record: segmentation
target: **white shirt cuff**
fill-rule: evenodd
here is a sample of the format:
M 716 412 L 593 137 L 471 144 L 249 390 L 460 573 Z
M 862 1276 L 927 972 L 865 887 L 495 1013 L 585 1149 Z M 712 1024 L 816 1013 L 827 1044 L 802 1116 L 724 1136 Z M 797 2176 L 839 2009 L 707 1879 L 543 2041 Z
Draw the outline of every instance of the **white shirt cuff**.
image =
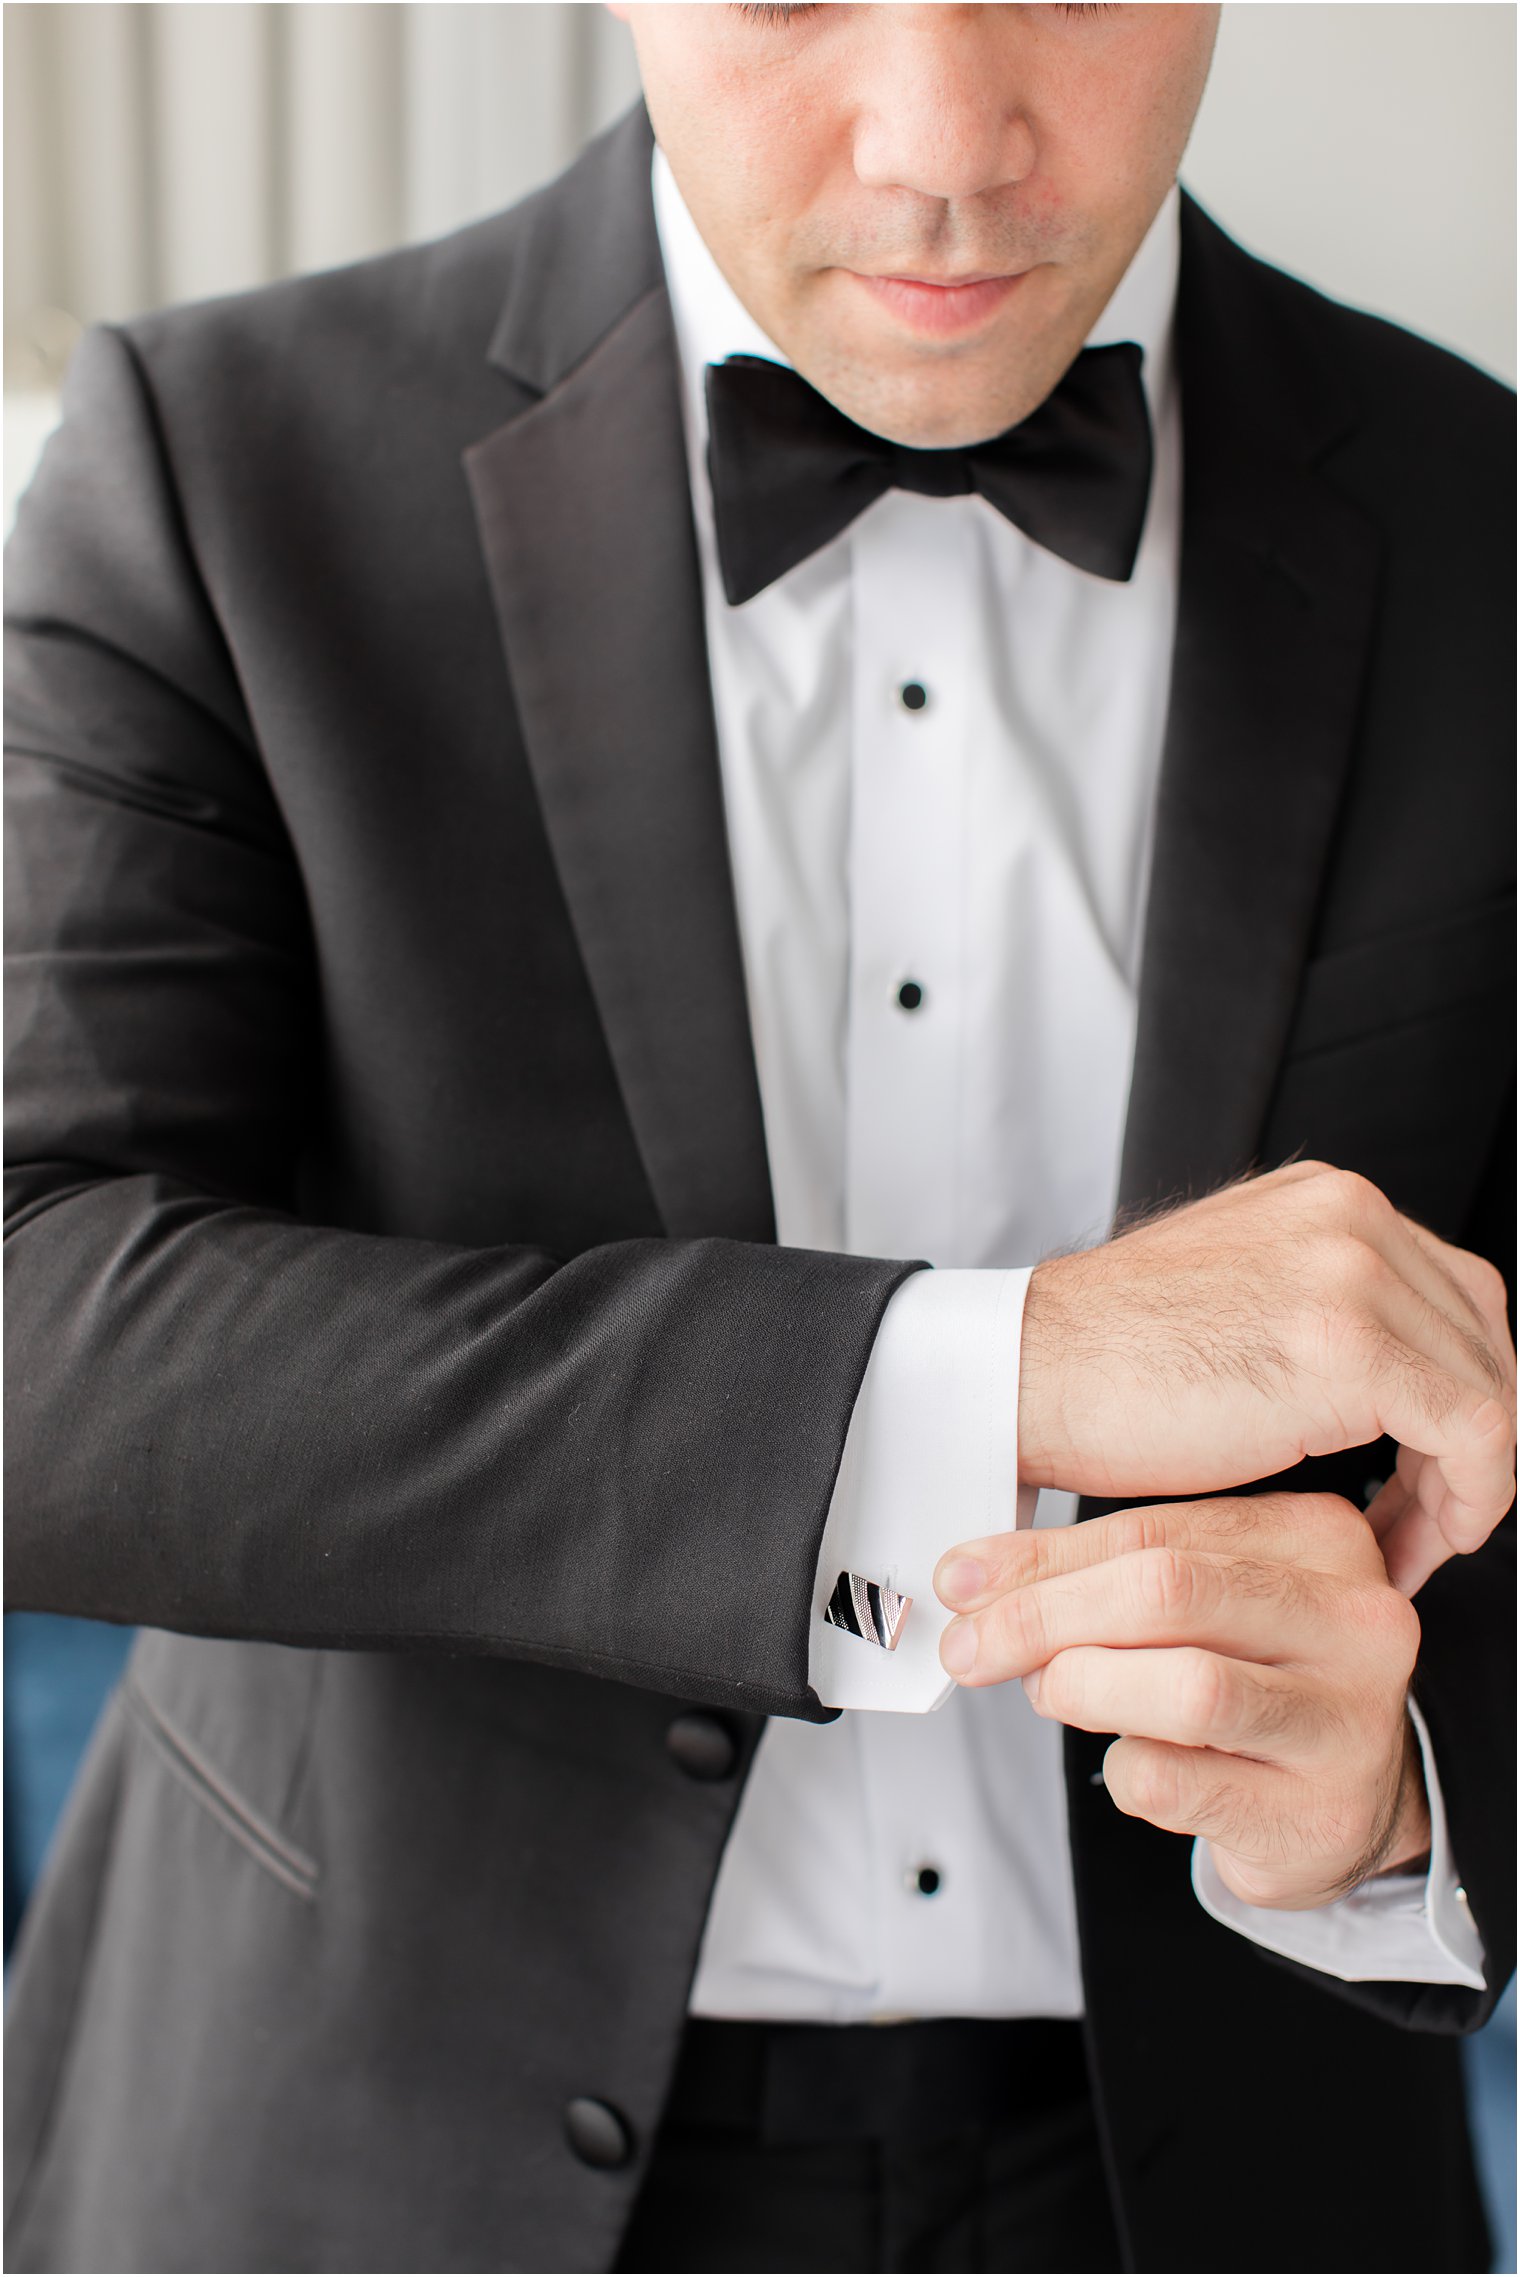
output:
M 932 1575 L 941 1556 L 954 1545 L 1032 1522 L 1036 1495 L 1017 1488 L 1018 1364 L 1023 1305 L 1031 1269 L 918 1271 L 898 1288 L 885 1310 L 850 1423 L 817 1567 L 809 1648 L 809 1680 L 825 1706 L 925 1713 L 940 1705 L 954 1687 L 939 1663 L 938 1644 L 951 1615 L 933 1594 Z M 853 1572 L 912 1598 L 896 1649 L 889 1652 L 826 1623 L 823 1616 L 840 1572 Z
M 1198 1899 L 1213 1918 L 1264 1947 L 1343 1981 L 1396 1981 L 1484 1989 L 1483 1948 L 1452 1858 L 1443 1802 L 1428 1730 L 1412 1698 L 1408 1703 L 1421 1751 L 1431 1819 L 1430 1863 L 1426 1874 L 1394 1873 L 1376 1877 L 1341 1898 L 1313 1911 L 1294 1912 L 1248 1905 L 1225 1888 L 1205 1841 L 1194 1843 L 1191 1878 Z

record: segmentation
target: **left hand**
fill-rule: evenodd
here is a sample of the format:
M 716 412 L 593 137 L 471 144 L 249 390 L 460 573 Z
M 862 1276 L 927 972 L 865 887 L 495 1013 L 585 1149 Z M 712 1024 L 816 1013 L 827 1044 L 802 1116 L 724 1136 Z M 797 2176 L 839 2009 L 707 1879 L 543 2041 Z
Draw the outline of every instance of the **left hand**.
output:
M 1431 1833 L 1418 1744 L 1404 1704 L 1421 1632 L 1413 1605 L 1390 1583 L 1378 1544 L 1362 1513 L 1334 1495 L 1282 1493 L 1131 1509 L 1070 1528 L 1020 1531 L 961 1546 L 940 1562 L 935 1590 L 960 1615 L 941 1640 L 943 1665 L 963 1684 L 978 1687 L 1022 1677 L 1039 1714 L 1089 1731 L 1122 1733 L 1104 1757 L 1104 1778 L 1118 1809 L 1170 1831 L 1206 1838 L 1225 1886 L 1251 1905 L 1312 1909 L 1427 1851 Z M 956 1664 L 968 1638 L 975 1657 Z

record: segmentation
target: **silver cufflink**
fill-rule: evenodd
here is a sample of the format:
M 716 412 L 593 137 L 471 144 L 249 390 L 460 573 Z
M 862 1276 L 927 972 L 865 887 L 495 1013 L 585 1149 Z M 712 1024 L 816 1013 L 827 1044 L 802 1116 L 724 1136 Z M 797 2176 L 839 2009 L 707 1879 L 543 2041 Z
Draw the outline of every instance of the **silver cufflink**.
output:
M 854 1573 L 841 1571 L 824 1614 L 825 1622 L 890 1652 L 897 1647 L 912 1599 L 885 1585 L 880 1585 Z

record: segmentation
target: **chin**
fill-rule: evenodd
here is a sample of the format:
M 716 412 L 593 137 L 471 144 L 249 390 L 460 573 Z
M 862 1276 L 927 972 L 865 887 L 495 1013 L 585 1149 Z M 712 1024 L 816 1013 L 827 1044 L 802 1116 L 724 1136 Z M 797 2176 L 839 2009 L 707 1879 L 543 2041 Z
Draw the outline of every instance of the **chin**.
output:
M 954 449 L 985 442 L 1030 414 L 1049 389 L 1012 395 L 1005 389 L 996 394 L 966 389 L 955 372 L 947 371 L 934 378 L 919 372 L 899 387 L 878 382 L 868 387 L 825 389 L 837 406 L 859 425 L 901 446 L 925 449 Z
M 1071 358 L 1064 348 L 1045 340 L 1032 352 L 1028 340 L 1010 344 L 978 343 L 974 351 L 904 354 L 901 342 L 856 336 L 847 346 L 836 340 L 815 356 L 792 352 L 800 373 L 855 423 L 894 443 L 922 449 L 956 449 L 988 440 L 1030 415 L 1056 385 Z
M 933 414 L 911 421 L 898 422 L 892 429 L 878 429 L 891 440 L 907 447 L 944 450 L 969 447 L 999 435 L 1026 413 L 1017 409 L 1008 412 L 966 411 L 951 413 L 937 408 Z

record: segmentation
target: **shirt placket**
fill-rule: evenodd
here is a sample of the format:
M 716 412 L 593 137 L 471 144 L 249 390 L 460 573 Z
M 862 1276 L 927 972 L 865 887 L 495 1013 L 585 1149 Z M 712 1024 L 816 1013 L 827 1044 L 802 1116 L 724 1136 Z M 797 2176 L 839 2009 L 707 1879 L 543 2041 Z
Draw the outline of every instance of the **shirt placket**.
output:
M 966 500 L 932 500 L 893 492 L 860 519 L 852 539 L 854 615 L 849 856 L 850 960 L 846 1038 L 846 1247 L 856 1254 L 952 1260 L 957 1256 L 961 1072 L 965 1024 L 966 817 L 974 545 Z

